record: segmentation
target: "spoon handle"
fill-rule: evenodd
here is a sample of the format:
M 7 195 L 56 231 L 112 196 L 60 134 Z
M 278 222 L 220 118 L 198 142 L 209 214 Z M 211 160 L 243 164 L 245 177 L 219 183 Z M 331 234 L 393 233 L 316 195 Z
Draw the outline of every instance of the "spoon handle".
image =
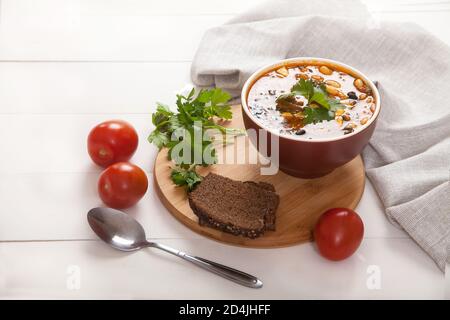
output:
M 156 243 L 151 243 L 151 246 L 162 250 L 177 256 L 185 260 L 190 262 L 199 267 L 216 274 L 227 279 L 235 282 L 241 285 L 252 288 L 261 288 L 263 284 L 261 280 L 249 274 L 215 262 L 199 257 L 193 256 L 164 245 Z

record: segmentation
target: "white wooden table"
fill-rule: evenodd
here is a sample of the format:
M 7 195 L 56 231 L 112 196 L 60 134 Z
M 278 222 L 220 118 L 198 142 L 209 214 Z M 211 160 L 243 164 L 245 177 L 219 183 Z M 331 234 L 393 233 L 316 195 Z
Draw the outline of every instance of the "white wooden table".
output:
M 176 221 L 161 204 L 151 185 L 144 199 L 128 212 L 142 223 L 151 239 L 245 270 L 262 278 L 265 285 L 260 291 L 238 286 L 165 254 L 149 250 L 128 254 L 116 252 L 98 241 L 86 222 L 86 211 L 100 204 L 96 191 L 96 183 L 100 170 L 91 163 L 86 151 L 86 136 L 92 126 L 107 119 L 120 118 L 131 122 L 140 133 L 140 144 L 133 161 L 146 170 L 150 181 L 156 150 L 145 140 L 151 129 L 150 115 L 157 100 L 172 103 L 175 92 L 189 82 L 190 62 L 204 30 L 221 23 L 254 4 L 259 0 L 133 1 L 119 0 L 0 0 L 0 298 L 169 298 L 182 299 L 213 298 L 289 298 L 444 298 L 446 279 L 433 262 L 404 232 L 393 227 L 387 220 L 373 187 L 368 183 L 362 200 L 357 209 L 366 224 L 365 238 L 356 255 L 340 263 L 327 262 L 317 254 L 312 244 L 269 250 L 239 248 L 220 244 L 197 235 Z M 417 22 L 450 45 L 450 1 L 398 1 L 374 9 L 381 18 Z

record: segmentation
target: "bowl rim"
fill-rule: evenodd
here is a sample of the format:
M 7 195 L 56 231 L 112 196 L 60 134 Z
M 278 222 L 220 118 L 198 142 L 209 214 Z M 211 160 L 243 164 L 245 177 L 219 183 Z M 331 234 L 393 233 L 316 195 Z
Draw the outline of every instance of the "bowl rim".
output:
M 381 110 L 381 104 L 379 92 L 373 81 L 360 71 L 355 68 L 341 62 L 332 59 L 312 57 L 293 57 L 295 58 L 282 59 L 270 64 L 268 64 L 260 68 L 249 77 L 244 84 L 241 93 L 241 104 L 242 108 L 247 115 L 255 124 L 274 135 L 278 136 L 278 137 L 301 142 L 314 143 L 328 142 L 348 139 L 348 138 L 359 134 L 368 129 L 377 118 Z M 306 64 L 304 63 L 318 64 L 322 63 L 326 65 L 333 66 L 333 65 L 350 72 L 359 77 L 371 88 L 375 101 L 375 111 L 367 123 L 360 130 L 341 136 L 329 138 L 309 139 L 303 139 L 287 135 L 281 134 L 273 129 L 269 129 L 261 124 L 250 111 L 247 104 L 247 100 L 249 92 L 254 83 L 263 75 L 267 73 L 283 66 L 288 66 L 298 64 Z

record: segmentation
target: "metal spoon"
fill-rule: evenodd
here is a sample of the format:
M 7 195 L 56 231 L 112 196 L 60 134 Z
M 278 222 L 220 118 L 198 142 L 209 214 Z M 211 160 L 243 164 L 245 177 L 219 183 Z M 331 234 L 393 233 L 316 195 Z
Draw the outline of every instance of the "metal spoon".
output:
M 123 251 L 135 251 L 146 247 L 150 247 L 160 249 L 192 263 L 199 267 L 242 285 L 252 288 L 261 288 L 263 284 L 261 280 L 249 274 L 199 257 L 189 255 L 183 252 L 164 245 L 153 242 L 147 242 L 144 229 L 137 221 L 127 214 L 121 211 L 109 208 L 99 207 L 90 210 L 87 215 L 88 222 L 93 230 L 102 240 L 116 249 Z

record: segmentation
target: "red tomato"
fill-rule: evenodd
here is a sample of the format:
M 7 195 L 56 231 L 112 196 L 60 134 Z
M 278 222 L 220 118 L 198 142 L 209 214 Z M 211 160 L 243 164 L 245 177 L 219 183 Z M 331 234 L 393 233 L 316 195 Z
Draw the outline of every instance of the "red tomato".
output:
M 127 162 L 119 162 L 110 166 L 102 172 L 98 182 L 98 191 L 101 199 L 106 205 L 112 208 L 121 209 L 129 207 L 134 205 L 143 197 L 147 190 L 148 186 L 148 181 L 145 172 L 137 166 Z
M 314 236 L 318 249 L 322 256 L 334 261 L 342 260 L 352 255 L 358 248 L 362 240 L 364 232 L 364 226 L 362 221 L 358 214 L 351 209 L 343 208 L 334 208 L 326 211 L 319 219 L 314 230 Z
M 92 129 L 88 137 L 88 151 L 91 158 L 98 166 L 106 167 L 117 162 L 129 160 L 136 150 L 138 145 L 138 136 L 134 128 L 127 122 L 120 120 L 112 120 L 101 123 Z

